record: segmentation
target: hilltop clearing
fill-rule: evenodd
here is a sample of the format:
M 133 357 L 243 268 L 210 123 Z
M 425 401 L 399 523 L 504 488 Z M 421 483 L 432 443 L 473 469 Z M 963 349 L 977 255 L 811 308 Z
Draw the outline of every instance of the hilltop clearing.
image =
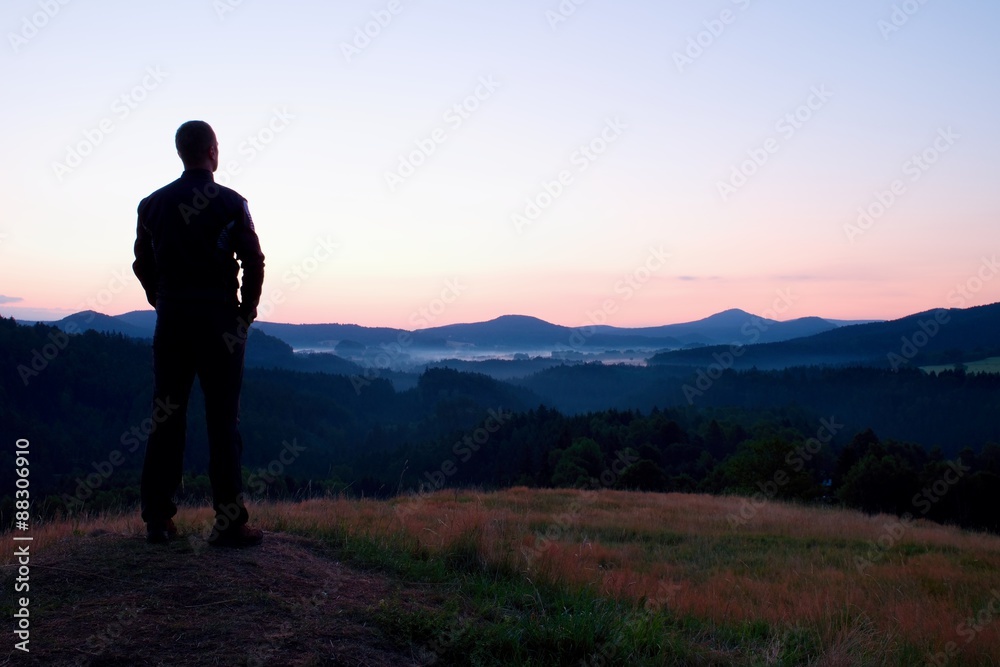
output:
M 207 509 L 183 508 L 177 519 L 182 537 L 164 548 L 145 545 L 135 512 L 40 526 L 33 532 L 31 656 L 11 650 L 9 664 L 84 665 L 788 665 L 993 665 L 1000 653 L 1000 538 L 916 520 L 742 498 L 695 495 L 517 488 L 495 493 L 444 491 L 383 501 L 324 500 L 252 506 L 255 522 L 269 532 L 262 547 L 243 551 L 213 550 L 202 539 L 210 518 Z M 13 558 L 7 555 L 4 590 L 12 590 Z

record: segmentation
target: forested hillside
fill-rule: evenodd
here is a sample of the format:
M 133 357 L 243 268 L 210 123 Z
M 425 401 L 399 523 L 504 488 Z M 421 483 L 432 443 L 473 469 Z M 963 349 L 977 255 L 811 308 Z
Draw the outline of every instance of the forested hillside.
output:
M 996 333 L 1000 327 L 1000 303 L 968 308 L 937 309 L 911 315 L 896 320 L 846 326 L 813 335 L 786 341 L 760 344 L 759 328 L 747 327 L 746 335 L 732 341 L 732 345 L 704 347 L 699 349 L 666 352 L 653 356 L 650 363 L 705 368 L 719 364 L 724 368 L 767 370 L 806 365 L 832 365 L 861 364 L 896 369 L 931 364 L 958 363 L 986 358 L 1000 353 L 1000 345 Z
M 398 390 L 375 372 L 360 376 L 248 367 L 245 377 L 241 419 L 248 494 L 280 498 L 334 492 L 366 497 L 468 486 L 605 487 L 659 491 L 698 491 L 841 503 L 869 510 L 908 513 L 996 530 L 990 510 L 1000 498 L 1000 449 L 996 430 L 1000 377 L 951 371 L 935 376 L 911 370 L 894 373 L 877 369 L 795 369 L 782 372 L 728 372 L 704 387 L 696 375 L 672 369 L 582 365 L 551 368 L 516 385 L 440 367 L 424 372 L 410 389 Z M 0 435 L 6 443 L 22 437 L 31 440 L 32 484 L 42 515 L 135 502 L 144 442 L 150 431 L 151 357 L 148 342 L 92 332 L 70 336 L 44 324 L 28 327 L 0 318 Z M 196 385 L 189 417 L 184 495 L 199 499 L 207 493 L 204 412 Z M 288 352 L 266 337 L 250 336 L 248 355 L 270 354 L 279 359 Z M 3 478 L 12 475 L 11 448 L 0 450 Z M 683 400 L 684 386 L 703 387 L 692 406 Z M 559 409 L 589 401 L 593 410 Z M 919 500 L 926 489 L 935 489 L 932 502 Z M 330 357 L 331 367 L 347 362 Z M 615 401 L 642 403 L 620 407 Z

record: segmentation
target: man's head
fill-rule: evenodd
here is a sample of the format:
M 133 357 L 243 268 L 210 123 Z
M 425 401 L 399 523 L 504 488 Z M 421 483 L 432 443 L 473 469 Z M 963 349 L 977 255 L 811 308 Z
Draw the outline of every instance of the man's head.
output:
M 175 147 L 186 169 L 197 168 L 207 169 L 213 172 L 218 169 L 218 145 L 215 133 L 208 123 L 198 120 L 194 120 L 183 123 L 178 129 L 175 136 Z

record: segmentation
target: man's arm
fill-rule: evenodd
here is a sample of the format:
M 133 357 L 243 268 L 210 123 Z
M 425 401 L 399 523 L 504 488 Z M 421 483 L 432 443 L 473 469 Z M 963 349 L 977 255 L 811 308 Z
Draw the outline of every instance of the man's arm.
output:
M 243 271 L 242 281 L 240 293 L 241 297 L 240 313 L 248 325 L 256 319 L 257 309 L 261 295 L 264 276 L 264 256 L 261 250 L 252 219 L 250 215 L 247 203 L 244 199 L 242 218 L 234 228 L 233 241 L 233 246 Z
M 141 211 L 138 216 L 136 239 L 134 245 L 135 260 L 132 265 L 132 269 L 144 289 L 148 303 L 155 308 L 157 283 L 155 257 L 152 244 L 152 238 L 142 221 Z

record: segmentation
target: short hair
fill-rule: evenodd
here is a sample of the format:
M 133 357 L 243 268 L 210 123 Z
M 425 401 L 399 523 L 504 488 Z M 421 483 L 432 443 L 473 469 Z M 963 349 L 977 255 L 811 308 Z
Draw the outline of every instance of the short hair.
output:
M 175 145 L 182 162 L 186 165 L 198 162 L 206 156 L 208 152 L 217 142 L 216 135 L 209 124 L 200 120 L 192 120 L 184 123 L 179 127 L 175 135 Z

